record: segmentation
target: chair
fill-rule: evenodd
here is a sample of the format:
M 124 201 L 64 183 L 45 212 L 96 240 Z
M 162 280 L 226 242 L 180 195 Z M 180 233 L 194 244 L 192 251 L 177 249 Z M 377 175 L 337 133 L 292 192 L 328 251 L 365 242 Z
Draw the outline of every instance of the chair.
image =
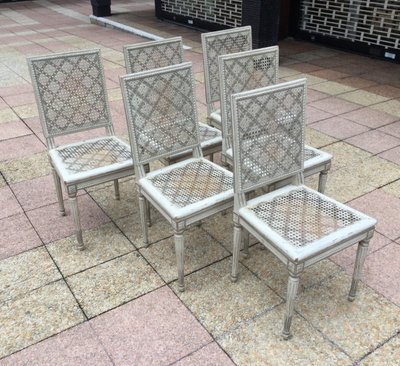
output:
M 233 53 L 250 50 L 252 49 L 252 35 L 250 26 L 246 26 L 232 29 L 206 33 L 201 34 L 202 43 L 204 70 L 205 86 L 207 110 L 208 120 L 210 125 L 222 130 L 221 112 L 218 106 L 220 99 L 220 88 L 218 62 L 218 56 Z
M 221 167 L 203 158 L 199 142 L 199 136 L 194 88 L 194 81 L 191 62 L 127 75 L 121 78 L 121 84 L 132 151 L 134 158 L 144 243 L 148 246 L 146 201 L 150 202 L 173 226 L 177 261 L 179 290 L 184 292 L 184 231 L 187 227 L 228 208 L 233 205 L 233 174 Z M 144 164 L 178 153 L 191 148 L 193 157 L 184 161 L 145 174 Z
M 219 56 L 220 99 L 222 120 L 222 162 L 231 167 L 233 166 L 232 145 L 232 126 L 231 95 L 235 93 L 268 86 L 277 83 L 279 70 L 279 48 L 276 46 L 266 48 Z M 325 189 L 328 172 L 331 166 L 331 162 L 332 156 L 328 153 L 322 151 L 309 146 L 305 146 L 304 176 L 307 177 L 315 174 L 319 174 L 319 182 L 318 189 L 322 194 Z
M 90 50 L 64 53 L 28 58 L 28 63 L 43 131 L 47 145 L 49 159 L 52 169 L 61 215 L 65 215 L 61 184 L 62 180 L 68 194 L 79 250 L 84 249 L 79 213 L 76 196 L 79 189 L 114 180 L 115 196 L 119 200 L 119 190 L 118 179 L 135 174 L 129 145 L 114 136 L 114 130 L 110 113 L 103 69 L 100 56 L 100 50 Z M 97 128 L 105 128 L 106 136 L 96 138 L 65 145 L 57 146 L 54 140 L 60 136 L 90 130 Z
M 352 283 L 348 298 L 349 302 L 354 300 L 369 242 L 374 232 L 375 220 L 359 212 L 301 184 L 303 180 L 304 140 L 304 116 L 306 83 L 304 79 L 232 95 L 234 168 L 235 179 L 234 186 L 234 244 L 232 274 L 232 280 L 236 281 L 238 277 L 238 262 L 242 226 L 254 236 L 287 266 L 289 274 L 283 332 L 285 340 L 291 337 L 290 329 L 299 282 L 299 275 L 305 268 L 338 252 L 354 244 L 359 242 Z M 285 178 L 292 178 L 292 183 L 282 188 L 247 201 L 246 193 L 260 187 L 279 181 Z
M 132 73 L 159 68 L 182 63 L 183 61 L 183 46 L 181 37 L 177 37 L 159 41 L 154 41 L 124 46 L 124 55 L 127 72 Z M 210 156 L 210 159 L 213 160 L 213 154 L 222 150 L 222 137 L 220 131 L 203 123 L 199 123 L 200 140 L 203 153 L 204 156 Z M 191 149 L 162 159 L 163 163 L 169 165 L 186 159 L 192 155 Z

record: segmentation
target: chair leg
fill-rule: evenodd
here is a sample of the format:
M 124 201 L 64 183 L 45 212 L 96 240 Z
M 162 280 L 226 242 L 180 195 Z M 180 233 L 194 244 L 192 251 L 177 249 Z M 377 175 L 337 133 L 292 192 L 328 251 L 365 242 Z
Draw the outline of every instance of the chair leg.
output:
M 181 293 L 185 291 L 184 278 L 184 240 L 183 231 L 175 231 L 174 235 L 176 256 L 178 275 L 178 289 Z
M 120 195 L 119 184 L 118 179 L 115 179 L 114 182 L 114 186 L 115 198 L 116 200 L 120 200 Z
M 76 191 L 76 189 L 69 191 L 68 197 L 69 195 L 69 200 L 71 212 L 72 217 L 74 222 L 76 234 L 76 236 L 78 244 L 77 248 L 80 250 L 84 250 L 84 246 L 82 232 L 80 220 L 79 210 L 77 202 Z
M 241 243 L 241 237 L 242 227 L 238 223 L 234 223 L 233 242 L 233 252 L 232 269 L 231 278 L 232 282 L 236 282 L 238 279 L 239 263 L 239 259 Z
M 364 240 L 359 243 L 354 268 L 352 282 L 348 297 L 348 301 L 354 301 L 356 294 L 359 281 L 361 277 L 363 265 L 367 254 L 369 242 L 370 239 L 366 239 L 368 240 Z
M 56 190 L 57 197 L 59 206 L 59 209 L 61 216 L 65 216 L 65 210 L 62 192 L 61 182 L 59 177 L 55 169 L 53 167 L 52 169 L 53 177 Z
M 319 175 L 318 190 L 320 193 L 324 193 L 325 192 L 326 182 L 327 182 L 328 170 L 323 170 L 325 171 L 321 171 Z
M 148 213 L 147 207 L 148 205 L 145 198 L 142 194 L 139 193 L 139 206 L 141 222 L 144 246 L 147 247 L 149 243 L 148 240 L 148 235 L 147 216 L 147 211 Z
M 151 206 L 148 200 L 145 200 L 146 206 L 146 225 L 149 227 L 151 227 L 152 224 L 151 219 Z
M 242 234 L 243 240 L 243 250 L 242 255 L 246 258 L 250 257 L 249 256 L 249 245 L 250 235 L 248 231 L 246 230 L 244 230 Z
M 289 273 L 286 301 L 286 307 L 284 319 L 284 326 L 282 334 L 283 338 L 286 340 L 290 339 L 292 336 L 290 329 L 293 317 L 295 300 L 296 298 L 299 285 L 299 279 L 298 274 Z
M 213 153 L 209 155 L 209 160 L 212 162 L 214 162 L 214 154 Z

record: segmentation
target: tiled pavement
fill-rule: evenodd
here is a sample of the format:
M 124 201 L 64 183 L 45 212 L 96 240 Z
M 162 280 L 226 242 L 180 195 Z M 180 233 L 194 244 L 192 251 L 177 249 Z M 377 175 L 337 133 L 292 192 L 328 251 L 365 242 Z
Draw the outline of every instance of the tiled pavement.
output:
M 214 217 L 188 232 L 186 256 L 187 292 L 177 293 L 175 262 L 171 229 L 156 212 L 150 234 L 151 244 L 148 249 L 141 246 L 137 201 L 132 178 L 121 183 L 121 202 L 114 201 L 110 185 L 92 188 L 79 196 L 83 228 L 87 249 L 82 252 L 71 250 L 74 242 L 71 216 L 60 217 L 25 59 L 29 55 L 97 47 L 102 49 L 114 123 L 119 135 L 127 137 L 118 77 L 125 72 L 121 46 L 145 40 L 129 33 L 88 24 L 89 2 L 39 0 L 0 4 L 0 365 L 169 365 L 289 365 L 399 365 L 400 356 L 400 66 L 307 43 L 288 40 L 280 43 L 281 64 L 280 75 L 283 80 L 308 77 L 307 141 L 332 153 L 334 160 L 327 186 L 328 194 L 378 219 L 377 232 L 371 243 L 359 296 L 353 304 L 346 300 L 356 248 L 351 248 L 309 269 L 303 274 L 293 327 L 296 336 L 286 343 L 280 337 L 286 281 L 286 270 L 272 255 L 258 245 L 252 246 L 249 258 L 242 261 L 241 280 L 233 285 L 229 279 L 232 234 L 231 215 Z M 192 50 L 185 52 L 185 59 L 193 61 L 196 74 L 200 118 L 205 116 L 204 80 L 198 32 L 156 20 L 149 8 L 151 1 L 113 0 L 113 11 L 121 14 L 113 17 L 162 36 L 181 35 Z M 315 187 L 316 178 L 306 182 Z

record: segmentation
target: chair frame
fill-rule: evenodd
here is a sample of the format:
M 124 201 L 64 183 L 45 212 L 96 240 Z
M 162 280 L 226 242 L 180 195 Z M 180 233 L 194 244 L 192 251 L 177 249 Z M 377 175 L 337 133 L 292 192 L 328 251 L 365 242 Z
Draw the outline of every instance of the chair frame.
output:
M 302 185 L 304 180 L 303 174 L 304 166 L 304 154 L 300 154 L 301 161 L 296 168 L 288 169 L 279 176 L 269 177 L 244 187 L 241 181 L 240 144 L 238 105 L 244 100 L 294 87 L 303 87 L 302 127 L 302 145 L 304 150 L 304 121 L 306 80 L 302 79 L 282 84 L 236 94 L 232 95 L 234 137 L 233 141 L 235 174 L 234 191 L 234 238 L 233 261 L 231 278 L 234 282 L 238 280 L 240 244 L 242 228 L 254 235 L 260 242 L 285 264 L 289 273 L 283 331 L 282 335 L 284 339 L 289 339 L 292 335 L 290 329 L 294 311 L 294 306 L 299 284 L 299 276 L 304 269 L 354 244 L 359 243 L 351 286 L 348 297 L 349 302 L 354 300 L 368 248 L 368 244 L 373 235 L 376 222 L 375 220 L 353 209 L 331 199 Z M 255 207 L 262 202 L 269 202 L 274 199 L 298 188 L 308 191 L 322 198 L 325 202 L 329 202 L 338 207 L 360 217 L 360 221 L 353 223 L 349 226 L 341 228 L 340 236 L 336 235 L 336 231 L 330 233 L 316 241 L 316 248 L 304 247 L 304 250 L 295 248 L 273 229 L 260 220 L 254 222 L 253 217 L 249 213 L 249 208 Z M 248 201 L 246 196 L 247 192 L 275 183 L 283 178 L 292 180 L 292 184 Z
M 94 143 L 99 142 L 108 137 L 123 147 L 130 151 L 130 146 L 116 137 L 111 118 L 103 67 L 101 60 L 101 52 L 99 48 L 89 50 L 66 52 L 43 56 L 39 56 L 31 57 L 27 59 L 33 86 L 41 124 L 46 142 L 48 153 L 48 157 L 52 172 L 58 201 L 60 214 L 65 216 L 65 210 L 62 192 L 61 179 L 63 179 L 63 183 L 67 192 L 77 240 L 78 244 L 77 248 L 82 251 L 84 247 L 80 217 L 77 201 L 77 194 L 78 190 L 114 180 L 115 198 L 119 200 L 120 196 L 118 179 L 134 175 L 134 169 L 132 160 L 128 159 L 122 163 L 118 163 L 118 167 L 110 165 L 85 171 L 84 173 L 71 174 L 60 164 L 61 160 L 56 149 L 67 148 L 72 148 L 80 145 L 83 143 Z M 49 127 L 43 102 L 43 92 L 40 88 L 36 80 L 35 63 L 40 62 L 45 62 L 58 59 L 79 57 L 92 56 L 98 59 L 96 65 L 99 69 L 99 85 L 103 99 L 106 117 L 104 123 L 95 123 L 91 126 L 88 126 L 72 128 L 68 127 L 63 131 L 52 132 Z M 59 146 L 55 143 L 55 138 L 61 136 L 89 130 L 102 127 L 105 128 L 106 136 Z
M 125 63 L 128 74 L 179 64 L 184 63 L 184 54 L 182 37 L 176 37 L 157 41 L 153 41 L 123 46 Z M 200 123 L 201 143 L 203 154 L 205 156 L 210 156 L 210 160 L 213 161 L 214 153 L 220 152 L 222 148 L 222 138 L 219 130 L 213 128 L 207 125 Z M 192 156 L 192 152 L 188 150 L 160 159 L 164 165 L 169 165 L 186 159 Z M 145 61 L 142 56 L 146 52 L 155 54 L 155 59 L 152 59 L 153 56 L 147 57 Z M 206 137 L 211 134 L 215 136 L 211 138 Z M 139 66 L 135 67 L 136 63 Z
M 203 55 L 205 90 L 207 110 L 207 116 L 209 124 L 214 127 L 220 129 L 222 128 L 220 111 L 217 106 L 217 104 L 220 100 L 219 81 L 214 82 L 214 86 L 213 88 L 211 78 L 218 78 L 218 56 L 230 53 L 233 51 L 226 52 L 226 49 L 219 49 L 219 52 L 214 59 L 210 55 L 210 51 L 213 42 L 221 42 L 222 39 L 228 37 L 233 37 L 241 35 L 246 38 L 246 47 L 240 51 L 252 50 L 252 33 L 251 26 L 245 26 L 236 28 L 219 31 L 204 33 L 201 34 L 201 38 Z M 232 52 L 237 52 L 237 49 Z M 212 70 L 214 68 L 214 73 Z
M 148 183 L 149 180 L 157 176 L 179 169 L 193 162 L 202 162 L 225 175 L 233 180 L 233 174 L 225 169 L 203 158 L 199 140 L 193 71 L 191 62 L 189 62 L 153 70 L 145 71 L 121 77 L 121 86 L 128 125 L 129 135 L 135 164 L 136 182 L 138 193 L 144 244 L 148 246 L 148 235 L 146 201 L 156 208 L 173 227 L 178 271 L 178 287 L 180 291 L 184 291 L 184 240 L 183 233 L 190 226 L 198 223 L 204 219 L 227 209 L 233 206 L 233 188 L 181 208 L 173 205 L 164 194 Z M 143 131 L 138 129 L 139 117 L 134 117 L 135 110 L 129 99 L 128 84 L 142 81 L 150 77 L 160 77 L 187 70 L 190 74 L 190 102 L 192 111 L 191 120 L 185 122 L 187 127 L 195 131 L 196 138 L 178 149 L 173 147 L 152 153 L 150 157 L 144 158 L 140 155 L 143 148 L 138 145 L 136 134 L 143 136 Z M 185 160 L 146 174 L 144 165 L 156 160 L 187 150 L 191 149 L 193 158 Z
M 232 155 L 228 153 L 232 146 L 232 121 L 228 122 L 229 118 L 228 108 L 231 107 L 231 98 L 226 94 L 234 94 L 227 91 L 228 87 L 226 78 L 227 72 L 227 64 L 239 61 L 243 58 L 257 57 L 263 55 L 274 55 L 275 65 L 275 74 L 271 77 L 272 81 L 271 85 L 277 84 L 279 71 L 279 46 L 270 47 L 218 56 L 220 87 L 220 96 L 222 128 L 222 135 L 223 139 L 221 159 L 224 164 L 232 168 L 233 166 L 233 159 Z M 310 146 L 306 146 L 306 152 L 315 156 L 305 161 L 304 177 L 308 177 L 319 173 L 318 191 L 322 193 L 325 191 L 328 173 L 331 167 L 331 162 L 332 156 L 328 153 L 314 148 Z M 261 81 L 257 88 L 265 87 L 269 85 L 261 85 Z M 245 91 L 245 89 L 235 91 L 235 93 Z

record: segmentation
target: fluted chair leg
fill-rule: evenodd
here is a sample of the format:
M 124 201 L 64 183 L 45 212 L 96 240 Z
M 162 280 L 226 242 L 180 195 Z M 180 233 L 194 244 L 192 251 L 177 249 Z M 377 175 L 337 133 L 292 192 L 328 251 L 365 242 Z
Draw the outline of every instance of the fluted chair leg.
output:
M 241 243 L 241 236 L 242 228 L 240 224 L 234 223 L 233 242 L 233 255 L 232 266 L 231 281 L 236 282 L 238 278 L 239 266 L 239 259 Z
M 147 223 L 148 219 L 147 220 L 148 208 L 148 204 L 146 201 L 145 197 L 141 194 L 139 194 L 139 206 L 141 222 L 143 239 L 143 243 L 145 247 L 147 247 L 149 243 L 148 238 L 148 227 Z
M 178 289 L 181 293 L 185 291 L 184 278 L 184 240 L 183 231 L 175 231 L 174 235 L 176 256 L 178 275 Z
M 320 193 L 324 193 L 325 191 L 326 184 L 327 180 L 328 172 L 326 169 L 325 171 L 321 171 L 319 175 L 318 190 Z
M 294 311 L 294 307 L 297 294 L 299 285 L 299 279 L 298 274 L 294 274 L 290 273 L 289 275 L 287 291 L 286 302 L 286 307 L 284 319 L 284 325 L 282 335 L 285 340 L 291 339 L 292 335 L 290 329 L 292 321 Z
M 115 179 L 114 182 L 114 186 L 115 198 L 116 200 L 120 200 L 120 192 L 118 179 Z
M 55 169 L 53 168 L 52 167 L 52 172 L 55 186 L 56 190 L 57 198 L 59 206 L 59 209 L 61 216 L 65 216 L 65 209 L 62 192 L 61 181 Z
M 368 247 L 370 239 L 366 240 L 364 240 L 359 243 L 354 268 L 352 282 L 348 297 L 348 300 L 352 302 L 355 299 L 357 290 L 358 284 L 361 278 L 362 270 L 368 250 Z
M 243 240 L 243 250 L 242 255 L 246 258 L 248 258 L 249 254 L 249 247 L 250 235 L 248 231 L 246 230 L 244 230 L 242 234 Z
M 71 213 L 74 223 L 76 234 L 77 241 L 78 243 L 77 247 L 79 250 L 83 250 L 84 248 L 83 238 L 82 234 L 82 230 L 80 220 L 80 216 L 79 211 L 76 194 L 76 190 L 72 190 L 74 191 L 69 192 L 68 197 L 69 195 L 69 201 L 71 212 Z

